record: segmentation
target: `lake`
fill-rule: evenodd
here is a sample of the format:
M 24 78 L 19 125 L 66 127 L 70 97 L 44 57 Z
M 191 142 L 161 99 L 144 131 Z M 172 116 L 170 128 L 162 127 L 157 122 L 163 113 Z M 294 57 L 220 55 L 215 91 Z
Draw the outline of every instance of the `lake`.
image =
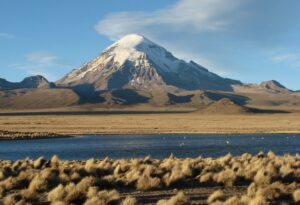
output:
M 62 159 L 68 159 L 73 160 L 77 159 L 102 158 L 107 156 L 114 159 L 121 158 L 132 158 L 149 156 L 160 159 L 167 157 L 172 153 L 177 157 L 195 157 L 199 156 L 210 157 L 217 157 L 229 153 L 233 155 L 239 155 L 247 152 L 252 154 L 256 154 L 260 151 L 268 152 L 270 149 L 277 154 L 281 155 L 285 153 L 295 154 L 300 151 L 300 134 L 236 134 L 232 135 L 218 134 L 165 134 L 161 135 L 88 135 L 71 138 L 28 140 L 4 141 L 0 141 L 0 159 L 8 159 L 10 160 L 23 159 L 27 157 L 35 158 L 42 156 L 49 158 L 56 153 Z

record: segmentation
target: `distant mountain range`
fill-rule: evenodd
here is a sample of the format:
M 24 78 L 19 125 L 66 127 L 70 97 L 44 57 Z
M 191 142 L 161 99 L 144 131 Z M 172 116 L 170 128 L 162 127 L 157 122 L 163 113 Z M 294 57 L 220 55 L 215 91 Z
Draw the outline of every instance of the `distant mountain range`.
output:
M 76 106 L 106 107 L 120 105 L 134 105 L 139 104 L 155 106 L 174 106 L 191 107 L 209 110 L 217 110 L 213 108 L 209 109 L 207 107 L 213 104 L 219 107 L 223 105 L 231 108 L 238 106 L 243 106 L 237 110 L 250 110 L 244 106 L 280 108 L 295 108 L 300 107 L 300 94 L 290 90 L 274 80 L 262 82 L 261 84 L 245 84 L 239 81 L 222 77 L 214 73 L 192 61 L 186 62 L 175 57 L 170 52 L 141 35 L 133 34 L 124 37 L 107 48 L 96 58 L 74 70 L 55 83 L 51 83 L 42 76 L 35 76 L 29 77 L 18 83 L 9 82 L 4 79 L 0 79 L 0 109 L 25 109 Z M 233 102 L 223 101 L 216 104 L 215 102 L 225 98 Z
M 14 82 L 10 82 L 4 79 L 0 78 L 0 90 L 7 90 L 20 89 L 24 89 L 29 88 L 27 89 L 40 88 L 50 88 L 55 86 L 55 84 L 53 83 L 51 83 L 45 78 L 43 76 L 37 75 L 38 76 L 33 76 L 25 78 L 23 81 L 15 83 Z

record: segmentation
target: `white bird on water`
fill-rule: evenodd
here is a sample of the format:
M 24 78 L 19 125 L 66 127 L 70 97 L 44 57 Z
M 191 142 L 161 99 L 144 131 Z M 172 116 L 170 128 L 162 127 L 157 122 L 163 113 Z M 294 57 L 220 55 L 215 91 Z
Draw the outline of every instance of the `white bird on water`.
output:
M 226 143 L 227 145 L 231 143 L 227 140 Z

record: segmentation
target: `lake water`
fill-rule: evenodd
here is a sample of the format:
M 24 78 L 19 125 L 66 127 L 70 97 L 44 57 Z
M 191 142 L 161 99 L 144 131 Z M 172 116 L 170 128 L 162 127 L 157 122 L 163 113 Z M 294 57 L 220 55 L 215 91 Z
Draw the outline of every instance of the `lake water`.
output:
M 50 139 L 30 140 L 8 141 L 0 141 L 0 159 L 11 159 L 9 160 L 23 159 L 27 157 L 35 158 L 42 156 L 48 158 L 56 154 L 62 159 L 78 159 L 103 158 L 107 156 L 111 158 L 130 158 L 150 156 L 156 158 L 163 158 L 167 157 L 172 153 L 177 157 L 195 157 L 199 156 L 212 157 L 217 157 L 229 153 L 233 155 L 239 155 L 247 152 L 252 154 L 256 154 L 260 151 L 266 152 L 271 150 L 277 154 L 281 155 L 285 153 L 295 154 L 300 152 L 300 134 L 242 134 L 244 135 L 196 134 L 191 135 L 179 134 L 174 135 L 166 134 L 164 135 L 89 135 L 70 138 Z

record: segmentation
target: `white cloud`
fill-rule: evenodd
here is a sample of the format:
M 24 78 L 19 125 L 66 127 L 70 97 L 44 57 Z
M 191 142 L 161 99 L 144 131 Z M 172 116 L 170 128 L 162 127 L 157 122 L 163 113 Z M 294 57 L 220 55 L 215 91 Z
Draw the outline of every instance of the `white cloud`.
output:
M 48 79 L 49 80 L 57 80 L 60 76 L 62 70 L 67 71 L 65 70 L 70 70 L 71 66 L 64 63 L 55 55 L 52 54 L 45 51 L 38 51 L 27 54 L 25 57 L 25 62 L 11 65 L 12 68 L 21 70 L 25 71 L 28 75 L 42 75 Z
M 282 54 L 277 54 L 273 56 L 272 55 L 272 60 L 275 62 L 280 62 L 287 63 L 290 67 L 300 69 L 300 54 L 292 53 L 286 53 Z
M 202 35 L 210 35 L 210 33 L 220 33 L 228 31 L 231 24 L 235 21 L 234 16 L 240 14 L 239 9 L 237 9 L 249 0 L 242 1 L 238 0 L 210 0 L 179 0 L 175 5 L 162 9 L 151 12 L 123 12 L 113 13 L 107 16 L 95 25 L 95 29 L 98 33 L 106 36 L 114 41 L 130 33 L 138 33 L 143 35 L 160 44 L 172 52 L 177 57 L 187 60 L 192 60 L 221 75 L 228 75 L 230 71 L 214 58 L 208 57 L 211 55 L 206 55 L 205 50 L 206 38 Z
M 237 12 L 236 9 L 242 4 L 240 0 L 217 0 L 181 0 L 176 4 L 168 8 L 159 10 L 152 12 L 124 12 L 114 13 L 108 16 L 104 19 L 98 22 L 98 23 L 95 27 L 96 31 L 109 37 L 113 40 L 115 40 L 129 33 L 139 33 L 148 34 L 152 37 L 154 33 L 158 33 L 168 31 L 168 32 L 185 29 L 197 31 L 217 31 L 225 29 L 230 22 L 232 12 Z
M 270 57 L 269 53 L 263 53 L 260 51 L 269 50 L 279 47 L 295 47 L 299 41 L 299 35 L 296 35 L 300 28 L 299 19 L 299 11 L 300 1 L 296 0 L 290 0 L 288 4 L 284 4 L 280 1 L 264 0 L 266 1 L 256 0 L 179 0 L 174 5 L 153 11 L 144 11 L 122 12 L 112 13 L 101 20 L 95 25 L 95 29 L 99 34 L 107 36 L 112 40 L 116 40 L 125 35 L 131 33 L 139 33 L 170 50 L 175 56 L 188 60 L 192 60 L 206 67 L 213 72 L 233 78 L 241 77 L 248 80 L 257 78 L 253 71 L 253 67 L 271 71 L 273 64 L 269 65 L 265 64 L 266 57 Z M 283 69 L 287 67 L 299 67 L 299 61 L 293 56 L 289 56 Z
M 11 39 L 15 38 L 16 37 L 12 34 L 1 32 L 0 33 L 0 38 Z
M 55 64 L 58 62 L 58 57 L 54 55 L 47 52 L 41 51 L 37 51 L 39 52 L 35 52 L 27 54 L 26 57 L 28 61 L 36 63 Z

